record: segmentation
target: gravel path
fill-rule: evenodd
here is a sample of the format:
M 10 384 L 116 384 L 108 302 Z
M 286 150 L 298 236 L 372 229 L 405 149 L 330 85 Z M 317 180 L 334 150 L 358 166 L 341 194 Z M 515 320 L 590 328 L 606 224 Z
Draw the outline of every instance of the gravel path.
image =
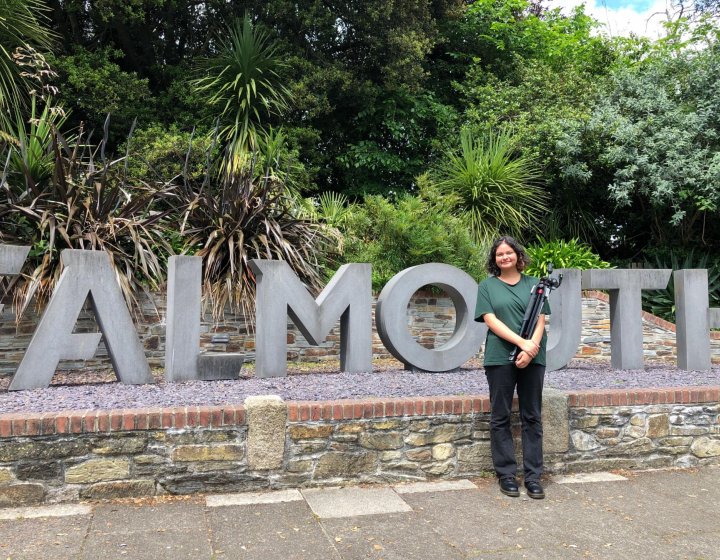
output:
M 286 400 L 328 400 L 373 397 L 397 397 L 487 394 L 488 390 L 484 373 L 479 364 L 471 363 L 453 373 L 411 373 L 398 368 L 398 362 L 378 365 L 373 372 L 360 374 L 339 373 L 336 365 L 319 365 L 309 372 L 296 371 L 284 378 L 256 379 L 252 377 L 233 381 L 166 383 L 159 379 L 156 385 L 126 385 L 115 382 L 111 372 L 93 372 L 57 373 L 50 388 L 15 392 L 7 392 L 8 378 L 0 379 L 0 412 L 46 412 L 85 409 L 105 409 L 242 404 L 247 396 L 274 394 Z M 575 360 L 569 368 L 546 374 L 546 386 L 564 390 L 675 387 L 720 385 L 720 366 L 704 372 L 688 372 L 665 365 L 647 365 L 645 370 L 612 370 L 607 363 Z

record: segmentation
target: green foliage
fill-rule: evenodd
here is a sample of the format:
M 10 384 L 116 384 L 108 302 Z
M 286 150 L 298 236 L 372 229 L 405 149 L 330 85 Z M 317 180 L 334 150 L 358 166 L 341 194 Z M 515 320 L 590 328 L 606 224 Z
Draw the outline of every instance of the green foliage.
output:
M 133 134 L 121 148 L 129 152 L 130 156 L 127 161 L 128 176 L 141 180 L 158 181 L 172 180 L 184 175 L 195 181 L 202 180 L 207 166 L 206 157 L 212 141 L 207 134 L 181 131 L 177 126 L 166 127 L 157 123 L 135 129 Z
M 599 99 L 588 119 L 578 120 L 568 126 L 566 136 L 561 143 L 559 153 L 566 181 L 583 192 L 597 193 L 587 201 L 597 209 L 599 222 L 614 223 L 615 246 L 626 247 L 628 256 L 652 246 L 672 245 L 689 248 L 693 244 L 717 246 L 720 241 L 720 230 L 716 227 L 714 218 L 720 205 L 720 120 L 715 109 L 720 103 L 720 50 L 715 45 L 700 51 L 694 49 L 655 56 L 634 67 L 621 67 L 614 73 L 612 85 Z
M 167 212 L 152 211 L 154 201 L 166 193 L 154 186 L 129 180 L 125 175 L 121 159 L 109 160 L 104 157 L 105 146 L 91 147 L 81 133 L 69 142 L 54 129 L 49 133 L 52 173 L 46 174 L 44 154 L 39 168 L 24 154 L 14 154 L 19 148 L 13 145 L 6 146 L 13 166 L 21 165 L 23 173 L 2 171 L 3 182 L 0 189 L 0 243 L 31 245 L 30 256 L 24 267 L 16 296 L 19 312 L 23 312 L 34 296 L 39 306 L 45 302 L 58 282 L 61 272 L 60 254 L 63 249 L 103 250 L 109 253 L 120 286 L 128 303 L 136 307 L 135 294 L 146 286 L 157 287 L 164 277 L 161 254 L 167 248 L 161 232 Z M 31 169 L 35 175 L 31 181 Z
M 569 17 L 562 15 L 559 9 L 547 10 L 528 0 L 475 0 L 468 8 L 453 30 L 449 32 L 455 62 L 463 73 L 468 69 L 475 73 L 479 67 L 502 80 L 512 79 L 519 63 L 530 61 L 539 61 L 557 71 L 571 67 L 582 68 L 591 74 L 603 74 L 608 63 L 612 57 L 607 41 L 593 33 L 598 24 L 583 12 L 583 8 L 576 8 Z
M 283 152 L 284 137 L 280 134 L 258 135 L 258 151 L 247 154 L 249 165 L 227 167 L 225 160 L 205 156 L 209 164 L 201 180 L 184 174 L 182 184 L 174 190 L 173 204 L 178 210 L 173 215 L 175 223 L 165 231 L 170 234 L 179 226 L 179 234 L 184 243 L 183 251 L 203 257 L 203 291 L 211 302 L 213 315 L 217 319 L 221 318 L 226 307 L 239 308 L 248 316 L 254 315 L 255 277 L 249 266 L 251 259 L 267 259 L 284 260 L 311 289 L 321 289 L 321 265 L 325 256 L 334 246 L 333 232 L 327 227 L 303 216 L 302 204 L 288 182 L 289 174 L 282 169 L 280 156 Z
M 303 211 L 312 220 L 326 224 L 331 227 L 337 228 L 345 225 L 350 218 L 355 207 L 354 205 L 350 204 L 348 198 L 343 194 L 330 191 L 322 193 L 316 197 L 304 199 L 303 204 Z
M 112 149 L 125 139 L 135 119 L 142 123 L 146 123 L 151 119 L 153 112 L 152 102 L 148 79 L 139 77 L 136 73 L 124 71 L 119 64 L 124 53 L 109 46 L 93 51 L 78 46 L 71 54 L 50 59 L 51 64 L 58 72 L 62 85 L 59 96 L 59 102 L 72 113 L 72 123 L 77 126 L 84 122 L 84 130 L 93 131 L 96 138 L 101 137 L 106 119 L 110 114 L 108 141 Z
M 203 59 L 198 63 L 199 77 L 193 81 L 193 86 L 199 94 L 206 95 L 208 105 L 216 110 L 222 127 L 220 136 L 238 153 L 256 150 L 258 146 L 257 135 L 265 129 L 270 118 L 281 114 L 289 105 L 290 92 L 282 82 L 278 73 L 283 64 L 279 55 L 278 46 L 266 31 L 253 25 L 250 17 L 246 15 L 242 20 L 237 20 L 228 28 L 223 36 L 218 37 L 218 52 L 216 56 Z
M 574 238 L 568 241 L 558 239 L 549 241 L 539 238 L 537 243 L 529 245 L 526 250 L 531 262 L 525 271 L 529 275 L 540 277 L 546 276 L 548 271 L 548 264 L 552 264 L 555 269 L 564 268 L 573 268 L 582 270 L 611 268 L 610 263 L 604 261 L 587 245 Z
M 477 140 L 468 128 L 461 130 L 460 139 L 461 147 L 459 153 L 451 152 L 447 154 L 447 159 L 439 165 L 433 176 L 434 185 L 449 199 L 476 240 L 486 240 L 495 237 L 501 230 L 518 236 L 525 231 L 538 230 L 547 211 L 545 191 L 539 186 L 541 175 L 533 157 L 517 152 L 514 138 L 508 130 L 504 129 L 497 133 L 491 132 Z
M 48 9 L 42 0 L 0 0 L 0 126 L 12 120 L 29 99 L 29 92 L 32 82 L 42 77 L 37 75 L 37 65 L 18 65 L 18 56 L 31 63 L 38 50 L 50 49 L 54 36 L 48 26 L 49 20 L 47 16 Z
M 449 134 L 456 128 L 457 115 L 451 107 L 441 104 L 431 95 L 413 95 L 403 92 L 394 92 L 391 97 L 376 99 L 373 104 L 360 112 L 350 129 L 356 137 L 335 160 L 342 165 L 342 181 L 346 184 L 345 191 L 349 194 L 402 192 L 414 190 L 416 176 L 427 170 L 427 163 L 441 156 Z
M 59 107 L 54 106 L 52 99 L 43 104 L 34 94 L 31 98 L 29 117 L 26 121 L 18 111 L 15 117 L 14 127 L 8 123 L 8 144 L 6 150 L 0 150 L 0 155 L 6 153 L 10 156 L 7 162 L 7 181 L 25 185 L 29 192 L 38 184 L 48 179 L 54 170 L 54 154 L 52 148 L 53 139 L 57 129 L 61 128 L 66 120 L 66 116 Z M 42 104 L 42 110 L 38 107 L 38 103 Z
M 456 217 L 441 195 L 424 185 L 419 196 L 401 194 L 394 203 L 380 195 L 367 195 L 362 203 L 355 206 L 342 230 L 345 235 L 345 251 L 342 256 L 343 262 L 367 262 L 372 264 L 373 290 L 380 290 L 395 274 L 408 267 L 431 262 L 441 262 L 457 266 L 479 280 L 485 277 L 484 260 L 488 248 L 477 244 L 469 233 L 463 221 Z
M 717 258 L 712 259 L 708 253 L 697 254 L 692 250 L 685 253 L 671 250 L 658 252 L 653 260 L 644 262 L 646 268 L 669 269 L 673 270 L 692 269 L 708 269 L 708 287 L 710 307 L 720 307 L 720 263 Z M 642 290 L 642 301 L 643 309 L 670 322 L 675 322 L 674 278 L 671 274 L 668 284 L 664 290 Z

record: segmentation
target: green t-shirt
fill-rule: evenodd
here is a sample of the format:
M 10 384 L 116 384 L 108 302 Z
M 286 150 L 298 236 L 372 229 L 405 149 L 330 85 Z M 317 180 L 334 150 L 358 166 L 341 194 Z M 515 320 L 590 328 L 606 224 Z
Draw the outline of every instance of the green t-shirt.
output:
M 484 322 L 483 316 L 487 313 L 492 313 L 502 322 L 516 333 L 520 332 L 525 312 L 530 299 L 532 288 L 540 281 L 536 278 L 521 274 L 521 279 L 514 285 L 509 285 L 494 276 L 483 281 L 479 284 L 475 314 L 475 321 Z M 509 357 L 514 348 L 513 344 L 500 338 L 488 329 L 484 355 L 484 365 L 506 365 L 510 364 Z M 533 360 L 532 364 L 546 365 L 546 346 L 547 334 L 544 332 L 538 354 Z M 542 309 L 542 314 L 550 314 L 550 308 L 547 300 Z

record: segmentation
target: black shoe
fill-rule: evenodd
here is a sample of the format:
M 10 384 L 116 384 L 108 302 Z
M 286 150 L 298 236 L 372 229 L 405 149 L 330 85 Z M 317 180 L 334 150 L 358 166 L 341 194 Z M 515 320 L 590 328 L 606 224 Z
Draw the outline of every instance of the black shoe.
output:
M 545 498 L 545 494 L 543 489 L 541 485 L 538 481 L 526 481 L 525 486 L 527 491 L 527 495 L 531 498 L 536 499 L 541 499 Z
M 504 494 L 511 497 L 519 497 L 519 488 L 517 482 L 515 478 L 504 478 L 499 480 L 500 491 Z

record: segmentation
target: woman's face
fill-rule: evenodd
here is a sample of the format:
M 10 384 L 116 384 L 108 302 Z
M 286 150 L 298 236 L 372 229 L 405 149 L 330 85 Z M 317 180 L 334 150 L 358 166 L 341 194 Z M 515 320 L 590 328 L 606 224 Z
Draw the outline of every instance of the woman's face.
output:
M 495 260 L 497 265 L 501 272 L 517 270 L 517 254 L 507 243 L 501 243 L 496 250 Z

